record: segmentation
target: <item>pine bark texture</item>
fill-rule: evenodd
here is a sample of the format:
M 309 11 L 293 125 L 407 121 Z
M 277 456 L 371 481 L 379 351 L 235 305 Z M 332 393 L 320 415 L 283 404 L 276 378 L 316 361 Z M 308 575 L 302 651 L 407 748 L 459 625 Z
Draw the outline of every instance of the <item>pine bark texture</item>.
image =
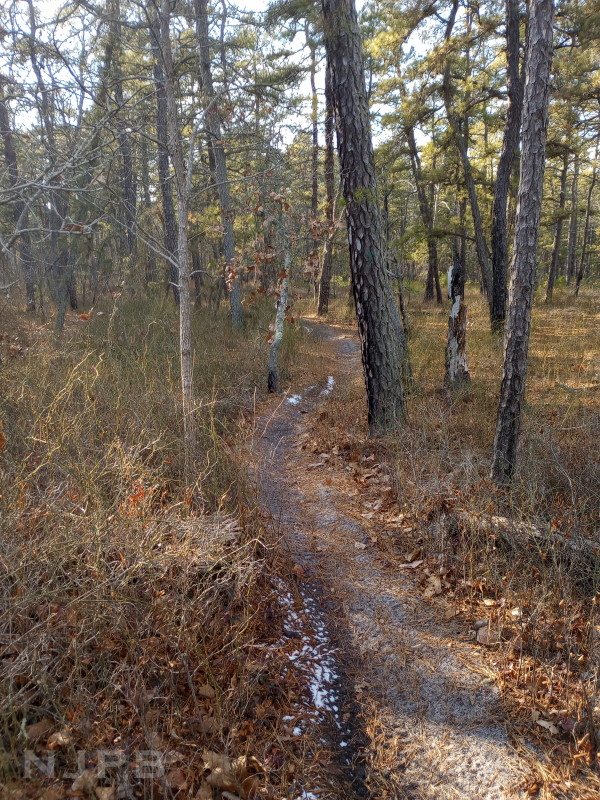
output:
M 498 166 L 494 191 L 491 243 L 492 251 L 492 278 L 491 321 L 493 329 L 498 330 L 502 328 L 506 314 L 508 251 L 507 220 L 507 207 L 512 169 L 519 144 L 523 99 L 523 78 L 519 66 L 520 17 L 519 0 L 506 0 L 507 84 L 508 99 L 507 116 L 501 153 Z
M 408 374 L 406 340 L 386 269 L 384 233 L 378 199 L 360 32 L 353 0 L 323 0 L 325 44 L 332 71 L 332 82 L 343 193 L 345 199 L 353 293 L 358 323 L 368 405 L 369 433 L 374 436 L 394 430 L 404 421 L 406 414 L 403 380 Z
M 504 351 L 504 361 L 491 471 L 493 479 L 500 484 L 510 484 L 515 470 L 525 390 L 532 308 L 537 259 L 537 247 L 542 201 L 548 114 L 548 99 L 553 50 L 553 0 L 532 0 L 530 7 L 522 133 L 522 156 L 515 235 L 511 268 L 511 277 Z
M 229 294 L 232 325 L 235 331 L 243 327 L 243 310 L 241 300 L 241 286 L 239 277 L 232 275 L 235 268 L 235 243 L 230 185 L 228 177 L 226 152 L 223 145 L 221 124 L 216 95 L 213 84 L 210 54 L 210 42 L 208 20 L 208 0 L 194 0 L 200 71 L 200 76 L 205 114 L 205 120 L 209 149 L 212 153 L 214 168 L 214 177 L 218 193 L 223 234 L 223 246 L 226 276 L 230 290 Z
M 325 213 L 328 230 L 324 247 L 322 266 L 319 284 L 318 305 L 318 315 L 322 316 L 327 314 L 329 306 L 330 290 L 333 261 L 334 215 L 335 198 L 334 185 L 335 177 L 334 154 L 334 130 L 335 124 L 333 99 L 331 81 L 331 70 L 327 65 L 325 79 L 325 165 L 324 163 L 326 206 Z

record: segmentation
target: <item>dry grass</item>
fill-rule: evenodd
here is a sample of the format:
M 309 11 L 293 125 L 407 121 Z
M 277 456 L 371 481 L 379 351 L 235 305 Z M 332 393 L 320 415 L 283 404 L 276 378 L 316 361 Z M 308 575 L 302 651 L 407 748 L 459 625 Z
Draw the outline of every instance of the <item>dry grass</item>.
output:
M 55 342 L 49 327 L 15 314 L 7 321 L 0 370 L 0 413 L 7 445 L 0 453 L 0 718 L 3 756 L 0 765 L 0 785 L 6 796 L 59 798 L 73 784 L 64 775 L 78 771 L 77 754 L 85 751 L 81 765 L 97 773 L 99 750 L 130 765 L 110 771 L 90 793 L 109 800 L 123 780 L 137 797 L 195 796 L 203 773 L 203 747 L 232 756 L 254 756 L 267 766 L 270 784 L 282 790 L 302 771 L 306 758 L 282 721 L 306 690 L 289 670 L 287 658 L 273 643 L 280 638 L 281 618 L 273 576 L 283 572 L 273 534 L 264 526 L 248 491 L 238 448 L 265 380 L 267 309 L 254 308 L 245 336 L 232 336 L 225 314 L 196 314 L 198 425 L 197 479 L 192 487 L 183 484 L 176 313 L 167 305 L 138 302 L 117 308 L 87 322 L 71 316 L 62 342 Z M 46 780 L 34 765 L 31 780 L 23 781 L 23 756 L 30 749 L 45 765 L 54 756 L 56 781 Z M 169 755 L 163 774 L 142 775 L 135 763 L 139 754 L 150 750 Z M 288 334 L 283 350 L 284 375 L 303 335 L 301 329 Z
M 527 400 L 519 468 L 511 491 L 497 489 L 488 478 L 502 359 L 502 342 L 490 334 L 484 304 L 474 288 L 469 289 L 469 323 L 468 348 L 472 386 L 453 397 L 442 389 L 447 310 L 412 301 L 409 309 L 412 331 L 410 350 L 416 386 L 409 402 L 409 424 L 396 440 L 377 443 L 367 442 L 363 387 L 360 377 L 329 402 L 319 421 L 315 437 L 324 451 L 337 445 L 353 463 L 364 453 L 382 452 L 393 472 L 398 510 L 406 515 L 406 533 L 398 530 L 398 544 L 410 552 L 420 541 L 431 565 L 441 565 L 451 585 L 443 598 L 474 619 L 489 618 L 493 635 L 500 643 L 489 649 L 490 669 L 510 710 L 514 737 L 535 734 L 552 755 L 548 768 L 528 789 L 541 797 L 591 797 L 600 783 L 589 771 L 597 772 L 600 743 L 600 656 L 597 594 L 600 589 L 600 564 L 595 557 L 581 556 L 576 546 L 590 540 L 599 545 L 600 465 L 597 442 L 600 431 L 599 400 L 600 366 L 600 296 L 590 292 L 576 300 L 560 291 L 553 306 L 537 303 L 534 313 Z M 537 716 L 558 728 L 556 735 L 534 723 Z M 526 535 L 529 524 L 540 536 Z

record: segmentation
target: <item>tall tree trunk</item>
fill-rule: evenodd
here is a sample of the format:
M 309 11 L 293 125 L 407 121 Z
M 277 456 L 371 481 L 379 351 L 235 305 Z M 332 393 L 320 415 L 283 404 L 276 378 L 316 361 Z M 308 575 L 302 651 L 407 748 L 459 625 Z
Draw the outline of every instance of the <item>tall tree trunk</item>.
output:
M 25 202 L 17 197 L 13 202 L 13 218 L 17 234 L 21 230 L 19 237 L 19 253 L 24 277 L 27 311 L 32 312 L 36 310 L 34 274 L 35 267 L 29 230 L 29 214 Z M 2 81 L 0 76 L 0 136 L 3 142 L 4 150 L 4 158 L 8 175 L 9 184 L 12 189 L 18 187 L 19 179 L 19 173 L 17 156 L 15 148 L 8 107 L 4 97 Z
M 433 213 L 424 183 L 421 163 L 415 139 L 414 126 L 405 126 L 404 133 L 408 146 L 412 172 L 415 183 L 422 222 L 427 232 L 428 268 L 424 299 L 428 301 L 434 299 L 434 286 L 437 304 L 442 304 L 442 294 L 439 276 L 439 271 L 437 243 L 434 233 L 434 226 Z
M 68 278 L 67 273 L 68 247 L 60 244 L 60 234 L 68 209 L 67 201 L 60 191 L 52 190 L 49 197 L 48 222 L 50 231 L 49 242 L 49 268 L 50 280 L 57 306 L 57 313 L 55 321 L 55 332 L 60 335 L 63 329 L 68 292 L 67 285 Z M 54 108 L 51 94 L 44 79 L 36 47 L 37 25 L 33 0 L 27 0 L 28 4 L 30 29 L 28 40 L 29 56 L 32 69 L 36 79 L 36 92 L 43 140 L 51 171 L 55 167 L 58 156 L 54 124 Z
M 553 0 L 531 0 L 526 63 L 522 135 L 522 156 L 515 238 L 512 257 L 508 315 L 505 335 L 504 362 L 491 471 L 493 479 L 500 484 L 510 484 L 515 470 L 526 379 L 531 318 L 537 259 L 537 246 L 542 202 L 546 139 L 548 120 L 548 99 L 553 50 Z
M 447 388 L 454 390 L 460 389 L 470 382 L 466 348 L 467 318 L 467 308 L 464 302 L 465 274 L 464 270 L 465 266 L 462 262 L 459 241 L 456 235 L 453 241 L 453 262 L 448 274 L 448 295 L 452 302 L 451 312 L 449 317 L 447 341 L 445 357 L 445 378 L 444 383 Z
M 326 220 L 328 229 L 325 241 L 320 279 L 319 283 L 318 306 L 317 312 L 319 316 L 326 315 L 328 311 L 333 260 L 334 219 L 335 194 L 334 189 L 335 174 L 334 155 L 334 108 L 331 81 L 331 71 L 328 63 L 326 67 L 325 84 L 325 167 Z
M 136 220 L 136 182 L 133 161 L 131 138 L 127 122 L 123 116 L 124 103 L 123 80 L 120 50 L 122 46 L 121 31 L 121 13 L 120 0 L 108 0 L 107 9 L 110 16 L 111 59 L 108 67 L 113 83 L 114 96 L 116 107 L 116 126 L 118 146 L 121 158 L 121 189 L 123 208 L 123 216 L 126 228 L 128 271 L 132 269 L 136 251 L 137 239 L 135 228 Z
M 508 99 L 507 116 L 501 153 L 496 176 L 493 205 L 491 244 L 492 248 L 492 282 L 491 317 L 492 329 L 499 330 L 503 327 L 506 313 L 506 297 L 508 256 L 507 207 L 512 169 L 519 144 L 523 98 L 523 74 L 519 69 L 520 15 L 520 7 L 519 0 L 506 0 L 507 87 Z
M 279 352 L 283 338 L 285 313 L 287 307 L 291 264 L 291 252 L 289 238 L 287 234 L 287 226 L 283 218 L 283 209 L 280 213 L 278 229 L 279 247 L 284 256 L 283 267 L 279 277 L 277 294 L 275 328 L 270 345 L 268 361 L 267 382 L 268 391 L 272 393 L 279 393 L 281 389 L 279 365 Z
M 564 219 L 564 211 L 566 204 L 566 192 L 568 168 L 568 152 L 566 149 L 563 155 L 563 165 L 560 177 L 560 189 L 558 213 L 559 215 L 556 224 L 555 233 L 546 291 L 545 302 L 550 303 L 553 298 L 553 291 L 558 272 L 560 253 L 562 241 L 562 234 Z
M 579 217 L 578 189 L 579 171 L 579 153 L 576 152 L 574 158 L 574 167 L 571 190 L 571 202 L 568 245 L 566 275 L 566 285 L 570 285 L 575 275 L 576 263 Z
M 318 171 L 319 153 L 318 130 L 318 98 L 316 86 L 316 45 L 310 39 L 308 31 L 306 35 L 309 42 L 311 58 L 310 65 L 311 107 L 312 141 L 311 166 L 311 212 L 313 219 L 317 217 L 318 213 Z M 317 249 L 317 244 L 315 241 L 312 246 Z
M 141 178 L 143 194 L 143 202 L 144 208 L 147 214 L 147 222 L 150 223 L 150 214 L 152 207 L 152 203 L 150 189 L 150 176 L 148 146 L 146 138 L 142 136 L 140 149 L 141 161 Z M 154 248 L 147 246 L 145 277 L 146 284 L 153 283 L 157 281 L 156 264 L 156 254 Z
M 577 273 L 574 296 L 578 296 L 581 283 L 585 273 L 586 258 L 590 240 L 590 224 L 592 212 L 592 200 L 597 178 L 597 173 L 598 145 L 596 145 L 596 151 L 594 161 L 592 167 L 592 174 L 587 196 L 586 213 L 584 227 L 582 248 L 579 265 Z
M 160 48 L 160 22 L 155 22 L 156 30 L 152 29 L 153 69 L 156 103 L 156 126 L 158 147 L 157 160 L 157 169 L 162 203 L 164 234 L 164 247 L 169 258 L 168 263 L 169 285 L 172 289 L 175 303 L 180 305 L 177 242 L 178 241 L 177 224 L 173 195 L 169 158 L 168 133 L 168 118 L 163 57 Z
M 235 269 L 235 261 L 234 216 L 231 199 L 230 184 L 228 177 L 226 156 L 222 140 L 222 131 L 215 90 L 213 85 L 210 52 L 210 44 L 208 20 L 208 0 L 194 0 L 196 23 L 196 31 L 200 69 L 200 76 L 205 115 L 205 121 L 209 147 L 212 152 L 214 160 L 214 177 L 218 192 L 223 233 L 223 246 L 225 262 L 226 278 L 230 289 L 229 293 L 232 325 L 235 330 L 241 330 L 243 323 L 243 310 L 241 300 L 241 284 Z
M 369 433 L 373 436 L 394 430 L 404 421 L 406 414 L 403 380 L 408 376 L 407 348 L 403 329 L 386 269 L 383 230 L 378 200 L 360 31 L 353 0 L 323 0 L 325 44 L 332 71 L 332 81 L 343 191 L 345 197 L 353 291 L 359 330 L 368 404 Z
M 463 172 L 474 226 L 475 242 L 478 259 L 480 265 L 482 282 L 485 296 L 490 304 L 492 295 L 492 269 L 486 242 L 482 218 L 471 163 L 468 152 L 468 142 L 463 129 L 462 121 L 454 106 L 453 99 L 453 90 L 450 73 L 450 60 L 447 56 L 443 77 L 443 97 L 448 121 L 456 143 Z M 446 26 L 445 41 L 449 42 L 454 26 L 459 4 L 458 0 L 453 0 L 450 16 Z
M 164 81 L 168 127 L 169 151 L 174 170 L 177 196 L 177 230 L 178 234 L 177 245 L 179 268 L 179 283 L 180 305 L 179 309 L 180 329 L 180 358 L 185 459 L 185 479 L 188 484 L 193 480 L 193 469 L 195 457 L 196 434 L 194 419 L 195 406 L 193 382 L 193 355 L 191 321 L 191 297 L 190 284 L 191 262 L 188 241 L 188 218 L 191 189 L 191 176 L 186 171 L 175 90 L 176 78 L 172 55 L 170 35 L 170 0 L 161 0 L 160 11 L 160 43 L 164 69 L 165 83 Z

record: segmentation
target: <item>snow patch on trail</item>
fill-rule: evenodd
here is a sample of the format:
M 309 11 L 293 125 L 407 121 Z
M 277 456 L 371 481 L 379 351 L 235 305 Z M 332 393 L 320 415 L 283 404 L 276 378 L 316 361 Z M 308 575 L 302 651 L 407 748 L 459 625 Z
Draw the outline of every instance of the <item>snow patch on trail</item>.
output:
M 294 721 L 293 736 L 302 736 L 308 726 L 325 723 L 335 726 L 340 736 L 349 736 L 353 732 L 344 724 L 340 691 L 341 675 L 337 665 L 336 650 L 329 635 L 325 616 L 317 601 L 303 587 L 299 588 L 300 599 L 295 599 L 286 588 L 284 581 L 279 581 L 278 594 L 279 603 L 283 613 L 283 636 L 275 646 L 282 647 L 294 641 L 294 649 L 287 653 L 293 673 L 303 676 L 311 701 L 310 707 L 302 710 L 302 716 Z M 306 790 L 303 786 L 300 793 L 294 800 L 318 800 L 323 789 Z M 341 741 L 340 747 L 348 747 L 347 741 Z
M 320 397 L 324 397 L 330 394 L 334 390 L 335 386 L 335 380 L 333 376 L 328 376 L 327 380 L 327 384 L 325 388 L 320 392 Z

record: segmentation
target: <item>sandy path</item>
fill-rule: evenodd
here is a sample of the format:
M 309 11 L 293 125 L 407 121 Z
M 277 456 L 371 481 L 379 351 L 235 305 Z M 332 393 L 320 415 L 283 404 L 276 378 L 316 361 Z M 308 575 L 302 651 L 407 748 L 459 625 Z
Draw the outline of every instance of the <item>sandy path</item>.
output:
M 519 789 L 525 767 L 511 747 L 503 724 L 504 712 L 498 694 L 478 667 L 478 648 L 464 640 L 464 624 L 445 619 L 438 609 L 424 602 L 414 576 L 382 562 L 365 529 L 348 510 L 352 500 L 329 475 L 338 468 L 299 447 L 308 428 L 310 416 L 338 386 L 361 369 L 357 342 L 348 330 L 318 324 L 315 331 L 331 350 L 331 370 L 318 384 L 283 398 L 269 416 L 257 421 L 254 471 L 263 503 L 279 526 L 301 574 L 302 594 L 308 604 L 321 609 L 316 616 L 321 640 L 330 637 L 333 644 L 319 653 L 340 699 L 329 700 L 340 716 L 332 727 L 333 746 L 340 751 L 343 776 L 338 783 L 339 796 L 349 797 L 496 800 L 521 796 Z M 353 695 L 361 711 L 356 721 L 349 712 Z M 303 797 L 317 797 L 308 786 Z

